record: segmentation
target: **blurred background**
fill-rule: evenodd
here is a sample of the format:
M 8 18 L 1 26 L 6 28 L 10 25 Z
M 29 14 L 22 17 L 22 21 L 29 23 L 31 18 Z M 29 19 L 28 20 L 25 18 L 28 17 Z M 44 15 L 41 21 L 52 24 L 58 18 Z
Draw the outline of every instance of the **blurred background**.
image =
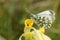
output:
M 24 28 L 24 21 L 26 18 L 30 18 L 27 16 L 29 16 L 29 12 L 26 11 L 28 10 L 34 14 L 36 14 L 43 11 L 47 10 L 51 10 L 55 11 L 56 15 L 56 19 L 54 23 L 52 25 L 50 29 L 47 29 L 45 34 L 49 36 L 52 40 L 60 40 L 60 0 L 0 0 L 0 40 L 18 40 L 18 39 L 23 32 Z M 26 10 L 26 8 L 27 8 L 27 9 Z

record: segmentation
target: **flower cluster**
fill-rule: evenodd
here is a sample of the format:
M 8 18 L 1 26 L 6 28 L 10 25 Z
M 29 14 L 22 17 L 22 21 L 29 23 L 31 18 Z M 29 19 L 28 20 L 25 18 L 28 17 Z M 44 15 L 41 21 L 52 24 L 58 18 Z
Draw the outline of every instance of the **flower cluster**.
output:
M 25 25 L 24 32 L 20 37 L 19 40 L 22 40 L 22 37 L 25 37 L 25 40 L 51 40 L 49 37 L 44 34 L 45 33 L 45 29 L 43 28 L 41 28 L 38 30 L 33 27 L 32 27 L 34 22 L 32 22 L 34 21 L 30 19 L 26 19 L 25 21 Z M 31 31 L 32 30 L 34 31 Z

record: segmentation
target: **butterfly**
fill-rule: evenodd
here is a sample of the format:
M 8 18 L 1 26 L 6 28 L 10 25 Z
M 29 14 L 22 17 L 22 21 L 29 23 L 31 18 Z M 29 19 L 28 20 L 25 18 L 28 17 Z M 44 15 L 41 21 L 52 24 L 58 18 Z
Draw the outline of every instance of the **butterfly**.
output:
M 50 28 L 52 23 L 54 22 L 55 18 L 55 12 L 51 10 L 46 10 L 48 11 L 44 11 L 36 14 L 32 14 L 31 13 L 30 18 L 35 21 L 35 23 L 42 27 L 46 28 L 44 29 Z

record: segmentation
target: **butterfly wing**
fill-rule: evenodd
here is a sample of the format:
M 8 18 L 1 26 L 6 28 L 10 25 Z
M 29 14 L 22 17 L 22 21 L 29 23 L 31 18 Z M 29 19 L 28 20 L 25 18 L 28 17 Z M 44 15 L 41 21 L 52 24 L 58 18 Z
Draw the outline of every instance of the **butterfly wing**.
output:
M 47 19 L 47 18 L 52 21 L 53 20 L 55 20 L 55 14 L 52 10 L 48 10 L 37 14 L 38 18 L 41 17 L 43 18 L 44 16 L 46 21 Z
M 55 13 L 51 10 L 46 10 L 48 11 L 44 11 L 42 12 L 37 14 L 33 14 L 30 16 L 32 20 L 33 19 L 35 22 L 35 23 L 39 24 L 41 27 L 45 27 L 46 29 L 51 27 L 51 24 L 54 22 L 55 18 Z

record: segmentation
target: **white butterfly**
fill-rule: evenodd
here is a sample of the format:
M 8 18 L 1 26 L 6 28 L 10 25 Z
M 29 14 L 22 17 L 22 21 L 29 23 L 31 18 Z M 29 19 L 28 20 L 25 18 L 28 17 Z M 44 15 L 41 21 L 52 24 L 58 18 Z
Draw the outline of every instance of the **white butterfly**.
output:
M 30 18 L 34 20 L 36 24 L 37 23 L 40 24 L 40 26 L 44 27 L 48 26 L 48 28 L 50 28 L 52 23 L 53 23 L 55 19 L 55 15 L 54 11 L 50 10 L 46 10 L 48 11 L 44 11 L 40 13 L 36 14 L 31 14 Z M 44 21 L 44 23 L 42 19 L 46 20 Z M 37 22 L 37 20 L 38 20 L 38 21 Z M 40 23 L 38 23 L 38 22 L 39 22 Z

